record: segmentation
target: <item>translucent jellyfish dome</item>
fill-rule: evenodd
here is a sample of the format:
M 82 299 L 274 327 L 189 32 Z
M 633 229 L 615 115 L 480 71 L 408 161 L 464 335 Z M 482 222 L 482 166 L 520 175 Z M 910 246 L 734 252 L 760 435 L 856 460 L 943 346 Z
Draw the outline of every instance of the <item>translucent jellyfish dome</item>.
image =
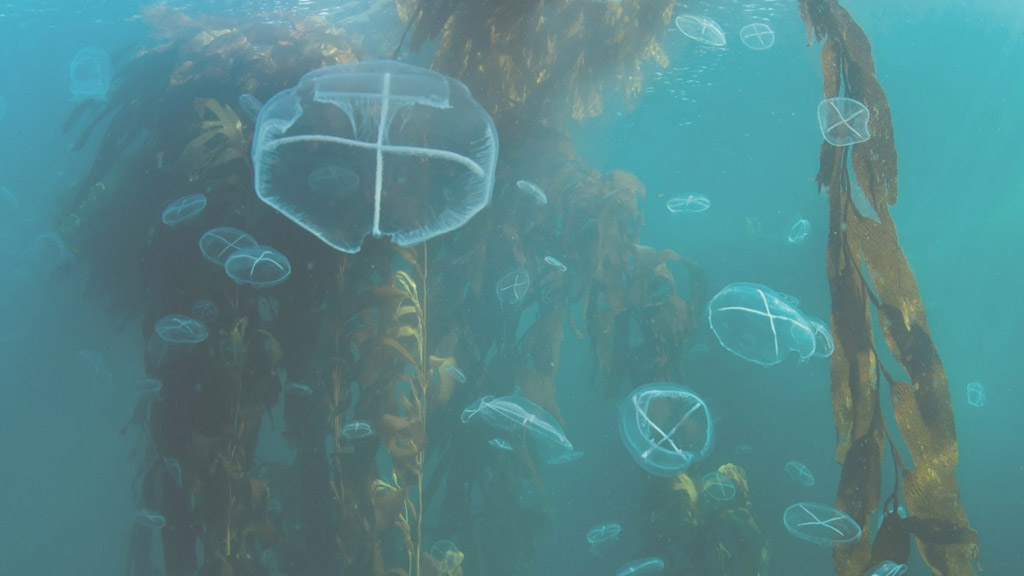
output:
M 193 194 L 181 197 L 170 203 L 164 210 L 161 217 L 163 223 L 171 227 L 175 227 L 193 219 L 201 213 L 205 208 L 207 204 L 207 199 L 205 195 L 201 194 Z
M 870 111 L 864 104 L 856 100 L 838 97 L 826 99 L 820 102 L 817 111 L 819 127 L 826 141 L 830 144 L 838 147 L 847 146 L 866 141 L 870 138 L 869 125 Z
M 158 320 L 147 343 L 147 356 L 154 366 L 159 367 L 185 354 L 194 347 L 194 345 L 205 340 L 209 334 L 207 327 L 201 322 L 191 317 L 179 314 L 172 314 Z
M 550 459 L 572 452 L 574 447 L 567 438 L 563 429 L 553 416 L 537 404 L 521 396 L 506 396 L 500 397 L 486 396 L 477 400 L 463 411 L 461 418 L 463 423 L 483 422 L 514 437 L 527 441 L 544 456 Z
M 256 288 L 268 288 L 282 283 L 290 276 L 291 270 L 290 262 L 283 254 L 268 246 L 257 245 L 235 251 L 226 261 L 224 265 L 226 273 L 238 284 L 252 286 Z
M 84 47 L 77 52 L 70 63 L 70 90 L 73 97 L 76 101 L 89 100 L 106 100 L 112 77 L 112 65 L 110 57 L 103 49 L 96 47 Z
M 807 502 L 795 504 L 786 509 L 783 516 L 784 525 L 792 535 L 820 546 L 827 547 L 851 543 L 859 539 L 862 534 L 862 530 L 855 520 L 847 514 L 831 506 Z
M 373 61 L 327 67 L 307 73 L 296 86 L 276 94 L 261 107 L 254 132 L 253 155 L 256 194 L 264 201 L 341 252 L 358 253 L 366 236 L 387 237 L 401 246 L 414 245 L 462 226 L 491 201 L 499 139 L 492 120 L 461 82 L 429 70 L 393 61 Z
M 814 356 L 828 356 L 833 352 L 833 342 L 828 329 L 821 321 L 805 316 L 798 308 L 795 299 L 779 293 L 766 286 L 749 283 L 734 283 L 725 287 L 713 297 L 708 306 L 708 315 L 711 328 L 723 347 L 746 360 L 764 365 L 773 365 L 781 362 L 792 353 L 796 352 L 803 361 Z
M 705 402 L 690 389 L 676 384 L 664 382 L 654 382 L 634 390 L 619 406 L 620 435 L 624 444 L 638 465 L 650 473 L 659 476 L 673 476 L 684 471 L 694 462 L 702 460 L 709 454 L 713 445 L 713 423 Z
M 200 237 L 199 244 L 200 250 L 205 258 L 209 261 L 220 266 L 224 266 L 228 258 L 241 249 L 254 247 L 259 244 L 254 237 L 245 231 L 230 227 L 218 227 L 209 230 Z
M 710 18 L 694 15 L 683 14 L 675 19 L 675 24 L 678 30 L 688 37 L 699 42 L 716 47 L 722 47 L 726 45 L 726 39 L 725 34 L 719 24 Z

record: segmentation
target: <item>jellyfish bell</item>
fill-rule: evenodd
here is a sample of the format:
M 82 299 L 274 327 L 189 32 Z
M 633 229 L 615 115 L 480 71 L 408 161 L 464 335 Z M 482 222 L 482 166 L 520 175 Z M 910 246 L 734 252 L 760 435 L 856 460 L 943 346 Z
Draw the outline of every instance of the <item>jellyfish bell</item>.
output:
M 359 252 L 366 237 L 389 237 L 393 243 L 407 247 L 459 228 L 489 203 L 492 193 L 499 141 L 493 121 L 460 81 L 429 70 L 394 61 L 373 61 L 331 66 L 309 72 L 294 86 L 270 98 L 260 109 L 255 125 L 252 158 L 255 171 L 255 189 L 260 199 L 337 250 L 348 253 Z

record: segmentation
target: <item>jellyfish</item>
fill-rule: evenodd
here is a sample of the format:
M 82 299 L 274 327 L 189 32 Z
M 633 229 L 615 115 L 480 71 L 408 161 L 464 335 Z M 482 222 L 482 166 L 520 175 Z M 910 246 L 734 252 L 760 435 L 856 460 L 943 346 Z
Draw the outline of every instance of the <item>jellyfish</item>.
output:
M 674 476 L 686 470 L 693 462 L 703 460 L 710 453 L 713 443 L 713 426 L 709 411 L 703 400 L 690 389 L 669 382 L 654 382 L 634 390 L 620 405 L 619 411 L 620 435 L 624 444 L 638 465 L 651 474 L 665 477 Z
M 705 17 L 684 14 L 675 19 L 675 24 L 678 30 L 688 37 L 701 43 L 716 47 L 723 47 L 727 44 L 724 32 L 720 26 L 712 19 Z
M 753 50 L 766 50 L 772 47 L 775 41 L 775 33 L 767 24 L 761 23 L 752 23 L 742 27 L 740 31 L 740 39 L 745 46 Z
M 870 112 L 868 108 L 859 101 L 847 98 L 829 98 L 820 102 L 817 110 L 819 126 L 823 136 L 828 143 L 836 147 L 848 146 L 866 141 L 870 138 L 869 128 Z
M 86 47 L 79 50 L 72 59 L 70 66 L 70 90 L 74 100 L 78 101 L 89 100 L 106 101 L 112 77 L 112 65 L 110 57 L 103 49 L 96 47 Z
M 400 246 L 412 246 L 461 227 L 490 202 L 499 141 L 493 121 L 461 82 L 433 71 L 394 61 L 372 61 L 331 66 L 308 72 L 295 87 L 280 92 L 262 106 L 255 126 L 252 151 L 256 192 L 260 199 L 337 250 L 348 253 L 359 252 L 366 237 L 387 237 Z
M 783 517 L 784 525 L 792 535 L 820 546 L 827 547 L 854 542 L 860 538 L 862 534 L 859 524 L 847 514 L 831 506 L 813 503 L 796 503 L 785 510 Z

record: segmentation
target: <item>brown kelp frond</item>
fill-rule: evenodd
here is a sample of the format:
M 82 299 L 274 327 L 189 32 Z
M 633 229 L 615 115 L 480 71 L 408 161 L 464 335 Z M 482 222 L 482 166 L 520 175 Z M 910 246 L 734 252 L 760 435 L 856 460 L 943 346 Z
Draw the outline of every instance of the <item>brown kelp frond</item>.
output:
M 604 110 L 604 90 L 613 89 L 628 98 L 638 94 L 642 86 L 642 63 L 651 59 L 664 67 L 668 59 L 659 45 L 671 15 L 672 2 L 665 0 L 626 0 L 610 3 L 529 0 L 517 2 L 486 0 L 468 2 L 448 0 L 421 0 L 412 8 L 407 8 L 413 32 L 411 47 L 416 51 L 425 39 L 440 36 L 440 45 L 434 57 L 434 67 L 440 71 L 463 80 L 501 125 L 505 118 L 531 118 L 535 121 L 559 123 L 567 113 L 576 120 L 596 116 Z
M 201 121 L 199 127 L 200 133 L 187 144 L 176 162 L 176 169 L 191 175 L 202 174 L 209 170 L 238 159 L 247 158 L 250 145 L 242 130 L 242 124 L 235 112 L 212 98 L 196 98 L 194 104 L 195 110 Z
M 837 458 L 844 464 L 837 505 L 850 513 L 870 536 L 869 517 L 878 507 L 884 442 L 879 399 L 880 373 L 888 375 L 874 349 L 873 321 L 876 317 L 888 348 L 909 377 L 910 383 L 890 380 L 890 397 L 899 431 L 912 459 L 913 467 L 902 472 L 902 489 L 910 516 L 928 518 L 944 527 L 940 532 L 957 536 L 935 539 L 915 533 L 921 555 L 937 575 L 974 574 L 971 560 L 977 556 L 977 547 L 962 507 L 954 472 L 959 459 L 946 374 L 930 333 L 916 280 L 900 247 L 888 206 L 897 201 L 897 158 L 888 103 L 875 75 L 870 45 L 862 29 L 836 0 L 801 0 L 801 11 L 810 33 L 823 42 L 824 97 L 845 96 L 862 102 L 870 111 L 870 140 L 845 148 L 822 144 L 818 185 L 827 188 L 830 202 L 828 270 L 832 296 L 832 331 L 836 338 L 832 359 L 833 403 L 838 436 Z M 835 564 L 841 576 L 861 573 L 871 561 L 871 540 L 865 537 L 857 544 L 834 551 Z M 878 221 L 858 213 L 851 196 L 855 184 L 862 188 L 878 217 Z

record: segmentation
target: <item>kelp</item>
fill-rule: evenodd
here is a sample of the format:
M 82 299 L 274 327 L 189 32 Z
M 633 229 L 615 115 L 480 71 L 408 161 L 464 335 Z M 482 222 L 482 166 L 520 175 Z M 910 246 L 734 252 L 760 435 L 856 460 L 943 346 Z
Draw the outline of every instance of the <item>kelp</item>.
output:
M 447 538 L 460 542 L 467 571 L 502 576 L 531 571 L 537 545 L 551 523 L 549 498 L 533 455 L 521 448 L 498 464 L 482 467 L 487 443 L 465 433 L 458 411 L 484 394 L 523 394 L 560 418 L 557 387 L 564 337 L 589 339 L 596 376 L 610 394 L 656 379 L 682 379 L 682 346 L 696 325 L 691 309 L 703 303 L 701 269 L 678 253 L 639 245 L 645 187 L 634 175 L 617 171 L 602 173 L 585 165 L 559 126 L 564 118 L 599 114 L 605 87 L 636 94 L 644 60 L 665 61 L 658 44 L 671 9 L 665 0 L 606 4 L 574 2 L 468 3 L 426 1 L 412 21 L 415 43 L 440 35 L 434 67 L 465 80 L 494 113 L 502 131 L 502 151 L 492 204 L 463 227 L 412 250 L 369 239 L 356 256 L 336 253 L 256 200 L 247 156 L 252 129 L 233 108 L 242 92 L 265 99 L 315 67 L 355 60 L 358 50 L 346 34 L 317 18 L 290 15 L 243 24 L 185 16 L 158 6 L 144 15 L 165 43 L 139 52 L 122 71 L 109 104 L 75 111 L 66 128 L 111 117 L 89 176 L 71 194 L 64 232 L 71 245 L 97 265 L 96 289 L 136 314 L 145 309 L 144 337 L 161 315 L 189 310 L 197 298 L 212 299 L 222 312 L 187 362 L 147 368 L 164 381 L 163 399 L 153 405 L 147 425 L 155 450 L 142 465 L 151 480 L 153 458 L 172 457 L 181 462 L 183 485 L 156 498 L 144 488 L 135 503 L 159 509 L 168 520 L 163 539 L 167 575 L 350 574 L 428 576 L 439 571 L 423 543 Z M 257 290 L 236 285 L 195 251 L 203 226 L 164 228 L 157 219 L 166 202 L 195 191 L 209 196 L 203 223 L 243 227 L 296 260 L 289 282 L 264 292 L 281 301 L 277 319 L 260 317 Z M 296 453 L 292 466 L 256 461 L 255 448 L 261 427 L 280 401 L 284 417 L 281 433 Z M 496 280 L 513 268 L 527 269 L 533 284 L 524 302 L 502 307 L 493 292 Z M 714 521 L 723 533 L 757 535 L 754 522 L 740 507 Z M 154 573 L 149 547 L 136 536 L 130 550 L 130 576 Z M 543 209 L 514 186 L 523 177 L 541 184 L 550 200 Z M 376 435 L 353 441 L 342 432 L 354 418 L 371 423 Z M 692 288 L 689 302 L 678 294 L 675 268 L 686 268 Z M 566 273 L 543 263 L 552 254 L 570 266 Z M 377 464 L 381 447 L 388 453 L 393 471 Z M 446 370 L 454 365 L 468 376 L 463 385 Z M 94 135 L 88 125 L 78 138 L 83 145 Z M 437 523 L 423 522 L 433 507 Z
M 429 39 L 440 38 L 433 60 L 433 69 L 463 80 L 500 126 L 524 121 L 561 126 L 566 115 L 577 120 L 597 116 L 604 111 L 605 91 L 612 87 L 628 99 L 639 94 L 643 85 L 642 64 L 650 59 L 664 68 L 668 58 L 659 44 L 671 17 L 673 3 L 669 0 L 626 0 L 610 3 L 557 0 L 529 0 L 513 2 L 502 0 L 461 1 L 457 0 L 399 0 L 400 13 L 405 14 L 412 30 L 411 48 L 416 51 Z
M 973 574 L 972 560 L 977 557 L 976 539 L 960 501 L 955 474 L 958 452 L 946 373 L 932 338 L 917 283 L 899 243 L 889 209 L 898 199 L 897 158 L 890 112 L 885 93 L 876 79 L 869 41 L 860 27 L 836 0 L 801 0 L 801 13 L 810 33 L 823 43 L 824 97 L 846 96 L 862 102 L 871 111 L 871 140 L 846 148 L 822 144 L 817 184 L 828 192 L 830 229 L 827 266 L 832 299 L 831 319 L 836 349 L 831 359 L 833 404 L 838 437 L 836 456 L 844 467 L 836 504 L 856 519 L 867 536 L 854 545 L 834 549 L 835 567 L 841 576 L 860 574 L 872 562 L 869 517 L 878 507 L 885 434 L 894 433 L 881 422 L 880 389 L 886 384 L 900 435 L 912 459 L 912 466 L 897 466 L 909 518 L 901 519 L 888 509 L 875 548 L 903 555 L 905 535 L 913 533 L 922 557 L 936 575 Z M 891 376 L 877 350 L 873 331 L 875 320 L 892 355 L 910 378 L 908 383 Z M 877 215 L 877 220 L 864 216 L 852 204 L 856 185 L 862 190 Z
M 718 501 L 705 495 L 699 476 L 690 471 L 671 478 L 648 477 L 641 503 L 644 521 L 641 527 L 644 537 L 643 554 L 662 557 L 671 573 L 692 573 L 710 576 L 765 576 L 769 558 L 766 542 L 753 516 L 746 473 L 740 466 L 725 463 L 715 471 L 731 480 L 736 488 L 736 497 L 727 501 Z

